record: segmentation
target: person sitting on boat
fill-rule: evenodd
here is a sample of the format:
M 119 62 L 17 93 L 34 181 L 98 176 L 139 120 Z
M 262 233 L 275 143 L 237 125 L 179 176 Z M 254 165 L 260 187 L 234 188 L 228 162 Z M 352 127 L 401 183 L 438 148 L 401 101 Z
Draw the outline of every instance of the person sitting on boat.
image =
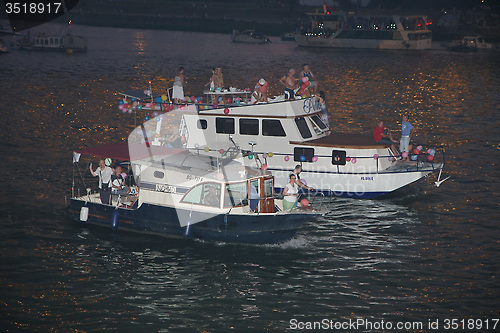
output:
M 314 89 L 317 89 L 318 85 L 318 82 L 316 78 L 310 69 L 309 65 L 308 64 L 304 64 L 302 74 L 302 78 L 307 78 L 307 79 L 310 83 L 309 87 L 308 88 L 311 93 L 313 93 Z
M 111 160 L 107 158 L 106 160 L 110 160 L 109 161 L 107 166 L 104 159 L 99 160 L 99 166 L 94 172 L 92 169 L 92 163 L 90 163 L 89 168 L 90 172 L 94 177 L 99 176 L 99 190 L 101 202 L 104 204 L 110 204 L 111 181 L 111 177 L 114 171 L 108 166 L 111 165 Z
M 209 188 L 209 192 L 207 193 L 203 199 L 203 204 L 210 206 L 212 206 L 219 207 L 220 203 L 220 199 L 218 195 L 217 194 L 216 188 L 214 186 L 210 186 Z
M 122 195 L 122 196 L 126 195 L 130 192 L 130 188 L 126 185 L 125 180 L 122 174 L 122 170 L 121 166 L 117 165 L 116 164 L 114 174 L 111 175 L 111 183 L 112 187 L 111 192 L 112 195 Z
M 184 68 L 180 67 L 178 72 L 174 79 L 173 90 L 172 96 L 174 103 L 182 103 L 185 99 L 184 95 L 183 86 L 185 82 L 184 81 Z
M 179 128 L 176 126 L 174 126 L 174 127 L 171 134 L 165 138 L 165 142 L 167 146 L 175 148 L 182 148 L 182 138 L 179 133 Z
M 396 154 L 397 156 L 396 150 L 394 144 L 397 141 L 393 139 L 392 134 L 388 128 L 384 127 L 383 122 L 383 121 L 378 122 L 378 126 L 374 128 L 373 134 L 375 142 L 379 144 L 390 145 L 391 150 L 395 156 Z
M 261 91 L 261 86 L 258 84 L 257 84 L 254 89 L 254 91 L 251 96 L 251 104 L 256 104 L 262 102 L 267 102 L 267 99 L 264 99 L 264 97 Z
M 400 142 L 400 151 L 401 153 L 406 152 L 409 154 L 409 150 L 410 136 L 414 129 L 414 128 L 409 121 L 409 118 L 407 114 L 402 115 L 402 134 Z M 410 155 L 406 155 L 408 156 L 402 160 L 408 161 L 410 161 L 409 156 Z
M 296 176 L 293 172 L 289 177 L 289 182 L 284 188 L 283 193 L 284 197 L 283 204 L 283 210 L 289 210 L 295 207 L 297 203 L 298 195 L 298 187 L 296 179 Z
M 313 188 L 308 186 L 307 184 L 300 179 L 300 174 L 302 171 L 302 166 L 298 164 L 294 169 L 293 173 L 296 177 L 296 181 L 297 185 L 308 190 L 313 190 Z
M 284 91 L 285 99 L 287 100 L 291 100 L 295 99 L 295 95 L 294 91 L 297 87 L 297 83 L 298 79 L 294 76 L 296 72 L 294 68 L 289 69 L 289 70 L 287 75 L 282 77 L 279 81 L 285 86 Z
M 259 87 L 260 85 L 260 91 L 262 95 L 263 101 L 266 102 L 267 102 L 268 98 L 267 94 L 268 84 L 264 78 L 261 78 L 258 82 Z

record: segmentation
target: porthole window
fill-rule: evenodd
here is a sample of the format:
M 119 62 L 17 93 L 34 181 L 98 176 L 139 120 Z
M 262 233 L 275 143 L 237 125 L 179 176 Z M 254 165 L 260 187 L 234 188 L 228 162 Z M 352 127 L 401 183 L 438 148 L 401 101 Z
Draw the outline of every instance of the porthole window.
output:
M 162 179 L 164 178 L 164 173 L 161 171 L 154 171 L 153 175 L 155 178 Z

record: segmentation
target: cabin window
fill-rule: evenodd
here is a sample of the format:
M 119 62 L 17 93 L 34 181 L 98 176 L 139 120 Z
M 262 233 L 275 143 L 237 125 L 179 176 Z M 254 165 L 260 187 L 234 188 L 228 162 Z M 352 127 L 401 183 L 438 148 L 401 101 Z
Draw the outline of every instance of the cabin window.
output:
M 259 120 L 257 119 L 240 118 L 239 121 L 239 128 L 240 134 L 245 135 L 258 135 L 259 133 Z
M 45 39 L 45 45 L 48 45 L 49 41 L 48 39 Z
M 314 124 L 322 130 L 326 130 L 327 128 L 327 127 L 318 115 L 312 115 L 310 119 L 312 120 Z
M 217 117 L 216 120 L 216 133 L 227 134 L 233 134 L 235 133 L 235 129 L 234 118 L 221 117 Z
M 299 162 L 312 162 L 313 156 L 314 158 L 314 148 L 309 148 L 295 147 L 294 150 L 294 161 Z
M 286 136 L 286 134 L 283 128 L 280 120 L 272 119 L 263 119 L 262 122 L 262 134 L 265 136 L 272 136 L 281 137 Z
M 63 44 L 63 40 L 61 37 L 59 40 L 59 44 L 63 45 L 61 44 Z
M 332 150 L 332 165 L 346 165 L 346 151 L 338 150 Z
M 270 198 L 274 197 L 274 188 L 273 179 L 265 179 L 264 184 L 264 189 L 265 193 L 264 193 L 266 198 Z
M 180 201 L 184 203 L 189 203 L 202 205 L 214 207 L 219 207 L 220 203 L 220 197 L 221 185 L 218 183 L 202 183 L 190 189 L 184 196 Z
M 54 44 L 54 40 L 51 36 L 50 40 L 50 44 L 53 45 Z
M 54 40 L 56 45 L 59 44 L 59 38 L 55 38 L 55 40 Z
M 203 119 L 198 119 L 197 124 L 197 128 L 199 129 L 203 129 L 203 130 L 207 129 L 207 120 Z
M 243 206 L 248 205 L 248 201 L 247 184 L 246 182 L 239 182 L 237 183 L 226 184 L 225 194 L 224 199 L 224 207 L 228 207 Z
M 305 118 L 300 117 L 302 118 L 295 118 L 295 121 L 301 135 L 304 139 L 313 137 L 306 123 Z
M 161 171 L 154 171 L 153 175 L 155 178 L 162 179 L 164 178 L 164 173 Z

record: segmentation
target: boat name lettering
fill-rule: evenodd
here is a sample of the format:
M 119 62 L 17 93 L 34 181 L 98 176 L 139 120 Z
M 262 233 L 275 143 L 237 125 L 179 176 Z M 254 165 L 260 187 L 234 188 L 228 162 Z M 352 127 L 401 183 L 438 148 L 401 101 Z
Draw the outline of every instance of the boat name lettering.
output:
M 374 179 L 374 177 L 363 177 L 365 176 L 361 177 L 361 180 L 368 180 L 373 181 Z
M 186 179 L 189 180 L 194 180 L 198 182 L 199 182 L 203 181 L 203 177 L 192 175 L 188 174 L 187 176 L 186 174 Z
M 156 191 L 160 192 L 171 193 L 175 193 L 176 191 L 176 187 L 171 185 L 157 184 L 156 185 Z
M 313 99 L 309 98 L 305 100 L 303 106 L 303 111 L 308 114 L 309 113 L 312 111 L 317 111 L 321 110 L 321 106 L 319 100 L 317 100 L 317 99 L 313 101 Z

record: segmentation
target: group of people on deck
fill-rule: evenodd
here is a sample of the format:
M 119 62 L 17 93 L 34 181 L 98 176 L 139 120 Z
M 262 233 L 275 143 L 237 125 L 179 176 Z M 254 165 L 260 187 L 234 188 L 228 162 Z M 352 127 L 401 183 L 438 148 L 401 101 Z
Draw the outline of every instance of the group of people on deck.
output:
M 295 68 L 290 68 L 287 74 L 279 80 L 284 87 L 284 91 L 285 100 L 294 100 L 296 95 L 308 97 L 313 93 L 314 89 L 318 90 L 318 82 L 315 76 L 311 70 L 308 64 L 304 64 L 302 69 L 300 78 L 295 78 L 296 72 Z M 184 86 L 186 82 L 184 75 L 184 68 L 181 66 L 175 76 L 172 91 L 172 98 L 174 103 L 181 103 L 185 100 L 184 91 Z M 268 102 L 267 89 L 268 91 L 268 82 L 262 77 L 256 84 L 249 103 L 254 104 L 262 102 Z M 221 91 L 224 85 L 224 81 L 221 67 L 214 67 L 212 70 L 212 74 L 210 80 L 205 86 L 209 86 L 210 91 Z M 218 96 L 212 96 L 215 98 Z
M 301 78 L 296 78 L 295 76 L 296 72 L 294 68 L 290 68 L 287 74 L 280 79 L 280 82 L 285 86 L 284 90 L 285 100 L 291 100 L 295 99 L 295 94 L 307 97 L 311 95 L 311 91 L 318 88 L 318 83 L 308 64 L 304 64 Z
M 101 202 L 105 204 L 111 204 L 112 195 L 119 195 L 123 196 L 130 193 L 130 189 L 125 180 L 126 174 L 122 174 L 122 169 L 120 165 L 115 165 L 114 169 L 111 166 L 111 160 L 108 158 L 99 160 L 99 167 L 94 171 L 90 162 L 89 169 L 93 177 L 99 177 L 99 190 Z
M 398 141 L 394 139 L 392 134 L 389 129 L 384 126 L 383 121 L 380 121 L 373 131 L 373 135 L 375 142 L 380 144 L 389 145 L 391 150 L 395 156 L 399 155 L 396 150 L 395 145 Z M 402 117 L 402 133 L 400 141 L 400 153 L 406 152 L 405 157 L 401 159 L 409 162 L 409 150 L 410 136 L 415 129 L 409 121 L 409 117 L 406 113 Z

